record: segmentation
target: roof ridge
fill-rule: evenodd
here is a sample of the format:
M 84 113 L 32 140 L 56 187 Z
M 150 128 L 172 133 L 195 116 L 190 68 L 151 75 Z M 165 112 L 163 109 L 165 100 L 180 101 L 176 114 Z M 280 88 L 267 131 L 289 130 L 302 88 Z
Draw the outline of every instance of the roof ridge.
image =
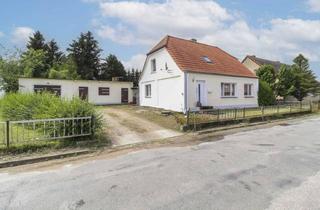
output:
M 195 42 L 190 39 L 183 38 L 170 35 L 166 35 L 170 38 L 173 38 L 181 40 L 190 42 L 195 44 L 199 44 L 211 47 L 219 48 L 217 46 L 208 44 L 201 42 L 195 41 L 197 42 Z

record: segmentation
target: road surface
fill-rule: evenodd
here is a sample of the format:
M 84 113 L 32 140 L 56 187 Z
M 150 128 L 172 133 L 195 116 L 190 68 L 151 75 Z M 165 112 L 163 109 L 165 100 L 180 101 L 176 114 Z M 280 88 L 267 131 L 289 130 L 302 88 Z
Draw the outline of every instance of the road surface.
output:
M 0 173 L 0 209 L 18 209 L 29 210 L 46 209 L 113 209 L 130 210 L 161 209 L 166 210 L 175 209 L 254 209 L 320 209 L 320 203 L 319 195 L 320 187 L 320 118 L 301 121 L 289 126 L 285 125 L 234 134 L 226 136 L 223 140 L 194 146 L 153 149 L 136 152 L 109 159 L 92 161 L 76 165 L 67 165 L 49 170 L 12 174 Z

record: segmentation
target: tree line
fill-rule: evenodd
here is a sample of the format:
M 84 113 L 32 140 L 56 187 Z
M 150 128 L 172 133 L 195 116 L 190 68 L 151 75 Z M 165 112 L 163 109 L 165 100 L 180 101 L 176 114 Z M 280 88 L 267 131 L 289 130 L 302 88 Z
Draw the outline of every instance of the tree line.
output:
M 293 65 L 282 65 L 277 73 L 273 65 L 266 65 L 262 66 L 258 69 L 256 73 L 260 81 L 259 84 L 259 105 L 272 105 L 276 103 L 277 98 L 285 98 L 289 96 L 294 96 L 298 101 L 302 101 L 306 97 L 311 94 L 312 95 L 318 95 L 320 92 L 320 84 L 315 74 L 310 68 L 309 61 L 300 53 L 293 61 Z
M 7 92 L 15 92 L 19 89 L 18 82 L 19 77 L 45 78 L 58 79 L 69 79 L 76 80 L 80 79 L 87 80 L 112 80 L 113 77 L 117 77 L 123 81 L 132 81 L 136 87 L 137 86 L 141 71 L 137 69 L 126 70 L 122 63 L 115 55 L 111 54 L 105 58 L 101 58 L 101 54 L 102 50 L 99 46 L 98 42 L 90 31 L 83 33 L 69 45 L 65 53 L 61 51 L 56 41 L 54 39 L 47 42 L 40 31 L 36 31 L 29 39 L 26 45 L 26 50 L 23 52 L 17 51 L 0 57 L 0 88 Z

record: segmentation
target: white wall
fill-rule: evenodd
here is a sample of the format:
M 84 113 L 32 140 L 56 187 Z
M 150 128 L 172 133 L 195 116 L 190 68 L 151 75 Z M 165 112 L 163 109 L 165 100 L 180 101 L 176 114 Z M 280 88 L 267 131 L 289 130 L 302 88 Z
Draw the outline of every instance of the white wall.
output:
M 143 71 L 140 80 L 139 85 L 139 89 L 140 105 L 161 108 L 174 111 L 183 112 L 185 107 L 184 106 L 184 74 L 178 67 L 168 52 L 165 48 L 163 48 L 147 57 Z M 145 85 L 151 84 L 151 97 L 149 98 L 145 97 Z M 157 71 L 152 73 L 151 69 L 151 60 L 155 58 L 156 59 Z M 167 63 L 168 70 L 165 69 Z
M 188 87 L 187 98 L 188 104 L 188 108 L 192 108 L 196 107 L 197 100 L 196 95 L 196 80 L 204 80 L 207 88 L 207 105 L 216 108 L 223 108 L 246 107 L 254 107 L 258 106 L 258 95 L 257 97 L 258 89 L 258 79 L 252 78 L 239 77 L 235 77 L 216 75 L 209 74 L 191 73 L 187 73 Z M 236 96 L 231 98 L 227 98 L 221 97 L 221 83 L 236 83 Z M 244 95 L 244 84 L 253 84 L 253 90 L 254 88 L 253 97 L 247 99 Z
M 88 101 L 92 103 L 97 105 L 116 104 L 121 104 L 121 88 L 128 88 L 129 103 L 131 103 L 133 97 L 132 92 L 133 82 L 104 81 L 100 81 L 80 80 L 65 80 L 49 79 L 27 78 L 19 78 L 19 90 L 25 93 L 30 92 L 28 93 L 34 92 L 34 85 L 61 85 L 61 97 L 70 98 L 79 96 L 79 87 L 81 86 L 88 87 Z M 110 87 L 110 95 L 99 96 L 98 91 L 98 87 Z

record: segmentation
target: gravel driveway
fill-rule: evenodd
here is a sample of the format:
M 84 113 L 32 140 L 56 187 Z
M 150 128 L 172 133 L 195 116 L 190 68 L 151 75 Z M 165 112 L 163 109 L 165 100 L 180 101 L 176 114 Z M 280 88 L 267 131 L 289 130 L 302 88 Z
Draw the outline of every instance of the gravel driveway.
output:
M 177 147 L 145 150 L 131 153 L 111 159 L 103 160 L 97 160 L 77 165 L 67 165 L 61 168 L 34 172 L 12 174 L 0 173 L 0 209 L 8 210 L 31 209 L 83 209 L 138 210 L 161 209 L 165 210 L 190 209 L 243 209 L 250 210 L 269 209 L 308 210 L 319 209 L 320 205 L 319 193 L 320 189 L 320 118 L 301 121 L 295 124 L 243 132 L 227 136 L 220 141 L 185 147 Z
M 114 106 L 115 107 L 107 106 L 102 111 L 104 117 L 107 134 L 111 138 L 113 145 L 123 145 L 154 140 L 168 138 L 178 136 L 183 134 L 177 131 L 165 128 L 151 121 L 130 113 L 130 112 L 124 110 L 120 107 Z

